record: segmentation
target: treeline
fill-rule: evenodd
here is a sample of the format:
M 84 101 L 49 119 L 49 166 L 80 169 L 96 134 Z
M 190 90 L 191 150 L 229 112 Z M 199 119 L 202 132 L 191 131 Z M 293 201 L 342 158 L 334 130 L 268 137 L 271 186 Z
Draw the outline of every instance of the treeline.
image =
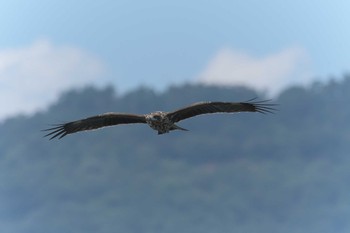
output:
M 253 90 L 242 87 L 231 88 L 191 85 L 172 87 L 162 93 L 143 87 L 122 95 L 112 87 L 101 89 L 90 87 L 65 92 L 57 102 L 47 109 L 32 116 L 19 116 L 3 122 L 0 127 L 0 225 L 3 232 L 23 233 L 94 232 L 156 233 L 195 232 L 269 232 L 350 232 L 350 207 L 348 203 L 350 172 L 349 166 L 350 114 L 350 77 L 345 77 L 340 81 L 331 81 L 325 84 L 315 83 L 309 88 L 291 87 L 272 101 L 279 104 L 277 113 L 268 115 L 248 113 L 200 116 L 178 123 L 191 131 L 187 132 L 180 131 L 160 136 L 146 125 L 126 125 L 70 135 L 60 140 L 48 140 L 40 130 L 48 127 L 53 123 L 59 123 L 111 111 L 120 112 L 146 113 L 159 110 L 169 111 L 197 101 L 242 101 L 257 97 L 265 99 L 264 95 Z

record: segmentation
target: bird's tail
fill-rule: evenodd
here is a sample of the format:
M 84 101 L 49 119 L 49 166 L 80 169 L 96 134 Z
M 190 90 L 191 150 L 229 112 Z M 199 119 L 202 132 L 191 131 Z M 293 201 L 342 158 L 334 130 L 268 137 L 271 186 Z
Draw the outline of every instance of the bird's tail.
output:
M 186 129 L 174 124 L 171 130 L 176 130 L 176 129 L 185 131 L 189 131 L 190 130 Z

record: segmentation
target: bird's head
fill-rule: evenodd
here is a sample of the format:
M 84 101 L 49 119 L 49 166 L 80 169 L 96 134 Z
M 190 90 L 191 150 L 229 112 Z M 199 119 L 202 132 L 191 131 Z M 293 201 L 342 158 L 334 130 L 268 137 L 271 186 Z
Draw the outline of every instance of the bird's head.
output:
M 155 122 L 159 122 L 161 121 L 163 117 L 162 116 L 163 113 L 161 112 L 154 112 L 156 113 L 152 113 L 149 117 L 149 120 Z

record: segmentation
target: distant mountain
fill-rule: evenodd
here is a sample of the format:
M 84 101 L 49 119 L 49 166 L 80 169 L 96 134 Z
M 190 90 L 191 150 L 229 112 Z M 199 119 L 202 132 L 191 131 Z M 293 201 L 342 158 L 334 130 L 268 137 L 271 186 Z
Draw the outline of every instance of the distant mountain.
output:
M 60 140 L 47 140 L 41 130 L 53 124 L 77 119 L 105 112 L 122 112 L 145 113 L 157 110 L 171 110 L 198 101 L 214 100 L 219 101 L 244 101 L 254 97 L 267 98 L 253 90 L 242 87 L 231 88 L 191 85 L 172 87 L 162 93 L 146 88 L 140 88 L 121 96 L 111 87 L 100 89 L 92 87 L 64 92 L 57 102 L 44 111 L 31 116 L 20 116 L 9 119 L 0 125 L 0 226 L 2 232 L 24 233 L 99 232 L 148 233 L 205 232 L 285 232 L 350 232 L 350 208 L 348 204 L 350 172 L 350 127 L 348 123 L 350 116 L 350 77 L 345 77 L 341 82 L 317 83 L 308 88 L 292 87 L 283 92 L 274 102 L 279 104 L 277 113 L 268 115 L 248 113 L 200 116 L 179 123 L 190 132 L 175 132 L 160 136 L 145 125 L 133 125 L 112 127 L 101 130 L 70 135 Z

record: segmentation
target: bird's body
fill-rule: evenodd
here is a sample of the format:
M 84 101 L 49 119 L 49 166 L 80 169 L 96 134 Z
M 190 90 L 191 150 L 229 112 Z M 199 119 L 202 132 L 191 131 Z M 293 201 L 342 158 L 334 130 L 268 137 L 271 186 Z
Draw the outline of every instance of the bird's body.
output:
M 187 129 L 182 128 L 174 123 L 188 118 L 202 114 L 217 113 L 253 112 L 268 113 L 272 113 L 275 109 L 273 108 L 274 104 L 268 103 L 265 101 L 258 101 L 254 102 L 252 100 L 245 102 L 199 102 L 172 112 L 165 112 L 159 111 L 143 115 L 120 113 L 107 113 L 63 124 L 56 125 L 55 127 L 44 130 L 50 132 L 44 136 L 51 136 L 50 140 L 57 137 L 61 138 L 69 134 L 81 131 L 91 130 L 113 125 L 137 123 L 145 123 L 158 132 L 158 134 L 162 134 L 167 133 L 173 130 L 182 130 L 187 131 Z
M 167 133 L 172 130 L 178 129 L 187 131 L 187 130 L 176 125 L 168 116 L 166 112 L 158 111 L 153 113 L 147 114 L 145 114 L 145 118 L 148 125 L 153 129 L 159 132 L 158 133 L 158 134 L 162 134 Z

